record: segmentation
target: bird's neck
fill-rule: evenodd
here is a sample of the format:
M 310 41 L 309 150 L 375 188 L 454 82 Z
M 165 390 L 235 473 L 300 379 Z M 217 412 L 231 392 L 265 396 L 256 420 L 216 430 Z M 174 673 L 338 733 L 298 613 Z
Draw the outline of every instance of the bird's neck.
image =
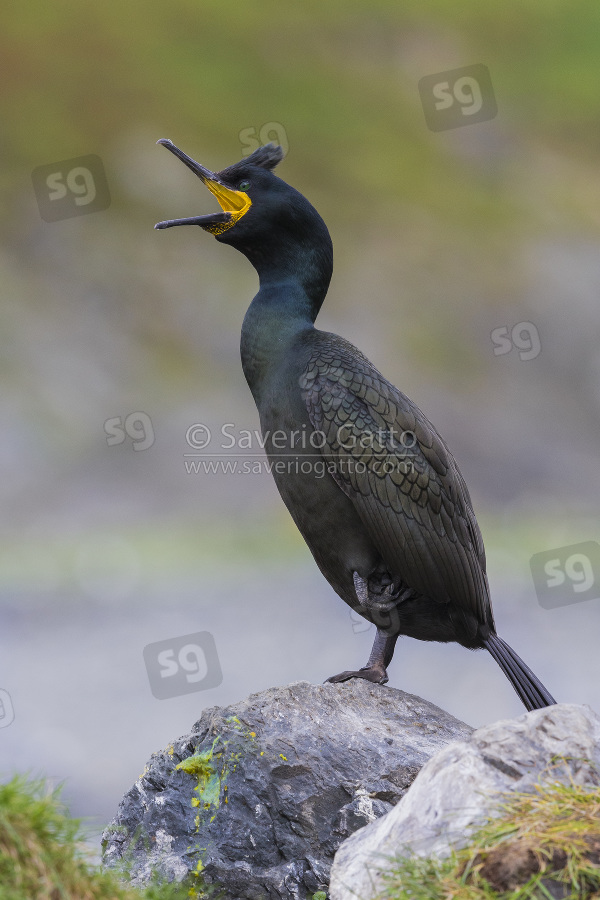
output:
M 255 252 L 246 254 L 258 272 L 260 287 L 245 316 L 241 338 L 241 354 L 244 373 L 256 400 L 263 379 L 285 360 L 289 346 L 300 331 L 312 329 L 317 315 L 325 298 L 333 268 L 331 241 L 327 232 L 326 239 L 317 244 L 282 246 L 278 248 L 257 248 Z
M 266 284 L 262 283 L 247 312 L 243 323 L 241 337 L 241 357 L 243 370 L 247 381 L 257 401 L 261 386 L 265 378 L 279 366 L 286 359 L 290 345 L 299 332 L 313 328 L 315 313 L 310 299 L 299 285 L 293 281 L 272 282 Z

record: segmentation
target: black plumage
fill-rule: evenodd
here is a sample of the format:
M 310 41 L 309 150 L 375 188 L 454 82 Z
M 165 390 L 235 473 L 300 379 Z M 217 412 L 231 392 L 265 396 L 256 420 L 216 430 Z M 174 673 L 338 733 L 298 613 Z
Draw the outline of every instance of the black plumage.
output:
M 486 648 L 504 671 L 528 710 L 554 704 L 552 696 L 496 632 L 489 593 L 484 546 L 465 482 L 447 445 L 420 409 L 378 372 L 359 350 L 341 337 L 315 329 L 314 322 L 326 294 L 333 269 L 332 243 L 324 222 L 305 197 L 271 172 L 283 156 L 281 148 L 269 145 L 218 173 L 212 173 L 185 155 L 169 141 L 161 141 L 203 180 L 222 205 L 222 213 L 159 223 L 156 228 L 195 223 L 242 252 L 257 269 L 261 285 L 244 318 L 241 347 L 243 369 L 258 408 L 266 450 L 280 494 L 327 581 L 347 604 L 378 627 L 375 642 L 367 666 L 330 677 L 333 682 L 359 677 L 384 684 L 398 635 L 443 642 L 456 641 L 469 649 Z

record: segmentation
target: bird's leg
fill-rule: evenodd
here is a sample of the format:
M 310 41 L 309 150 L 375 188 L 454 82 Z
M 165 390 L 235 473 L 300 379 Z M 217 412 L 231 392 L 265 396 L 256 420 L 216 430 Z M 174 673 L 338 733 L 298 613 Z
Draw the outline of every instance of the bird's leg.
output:
M 398 635 L 390 636 L 378 628 L 369 659 L 366 666 L 356 671 L 345 671 L 326 680 L 327 682 L 338 683 L 354 678 L 361 678 L 379 684 L 386 684 L 388 680 L 387 667 L 392 659 Z

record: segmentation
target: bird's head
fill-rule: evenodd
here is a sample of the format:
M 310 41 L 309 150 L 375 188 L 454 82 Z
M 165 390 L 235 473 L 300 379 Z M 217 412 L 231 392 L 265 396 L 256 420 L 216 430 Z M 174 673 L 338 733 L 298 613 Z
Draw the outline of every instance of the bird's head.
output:
M 235 245 L 251 234 L 257 235 L 266 227 L 273 227 L 274 220 L 279 219 L 282 207 L 289 205 L 291 193 L 301 197 L 295 190 L 273 174 L 273 170 L 283 157 L 283 148 L 272 143 L 260 147 L 246 158 L 219 172 L 213 172 L 196 162 L 166 138 L 156 142 L 164 146 L 184 163 L 206 186 L 217 199 L 221 207 L 221 212 L 195 217 L 162 221 L 155 225 L 155 229 L 163 229 L 178 225 L 198 225 L 215 236 L 218 240 Z
M 179 225 L 198 225 L 215 236 L 220 242 L 231 244 L 254 261 L 267 247 L 272 251 L 290 244 L 318 242 L 329 244 L 329 236 L 321 217 L 304 196 L 273 173 L 274 169 L 284 156 L 282 148 L 272 143 L 260 147 L 246 158 L 218 172 L 213 172 L 196 162 L 166 138 L 158 141 L 183 162 L 206 186 L 217 199 L 221 207 L 221 212 L 188 218 L 167 220 L 156 224 L 155 229 L 164 229 Z
M 333 266 L 333 255 L 330 235 L 320 215 L 303 195 L 272 172 L 284 156 L 282 148 L 272 143 L 259 148 L 246 158 L 216 173 L 209 170 L 185 154 L 168 139 L 158 141 L 194 172 L 214 195 L 221 206 L 221 212 L 188 218 L 168 220 L 157 223 L 154 228 L 163 229 L 179 225 L 198 225 L 215 236 L 218 241 L 232 245 L 246 256 L 258 272 L 261 282 L 296 279 L 314 300 L 313 309 L 317 310 L 327 290 Z

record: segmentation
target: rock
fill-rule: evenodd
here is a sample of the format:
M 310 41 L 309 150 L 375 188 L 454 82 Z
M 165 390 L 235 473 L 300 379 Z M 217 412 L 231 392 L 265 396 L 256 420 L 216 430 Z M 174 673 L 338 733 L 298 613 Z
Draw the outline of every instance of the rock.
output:
M 382 886 L 381 874 L 390 864 L 385 857 L 410 853 L 425 856 L 443 856 L 468 843 L 469 834 L 497 810 L 499 792 L 533 791 L 536 782 L 546 779 L 597 785 L 600 781 L 600 718 L 587 706 L 560 704 L 525 714 L 516 719 L 500 721 L 474 731 L 468 739 L 446 746 L 423 767 L 406 795 L 392 811 L 358 831 L 345 841 L 337 851 L 331 873 L 330 900 L 368 900 L 378 895 Z
M 313 685 L 303 682 L 264 691 L 230 707 L 206 709 L 192 731 L 152 757 L 141 777 L 123 798 L 116 817 L 103 835 L 105 866 L 115 866 L 127 859 L 130 881 L 138 886 L 147 882 L 154 867 L 170 880 L 193 882 L 196 873 L 201 873 L 205 880 L 221 884 L 232 898 L 303 898 L 327 887 L 332 857 L 343 839 L 394 808 L 426 761 L 449 742 L 467 738 L 472 729 L 435 706 L 405 692 L 354 679 L 344 684 Z

